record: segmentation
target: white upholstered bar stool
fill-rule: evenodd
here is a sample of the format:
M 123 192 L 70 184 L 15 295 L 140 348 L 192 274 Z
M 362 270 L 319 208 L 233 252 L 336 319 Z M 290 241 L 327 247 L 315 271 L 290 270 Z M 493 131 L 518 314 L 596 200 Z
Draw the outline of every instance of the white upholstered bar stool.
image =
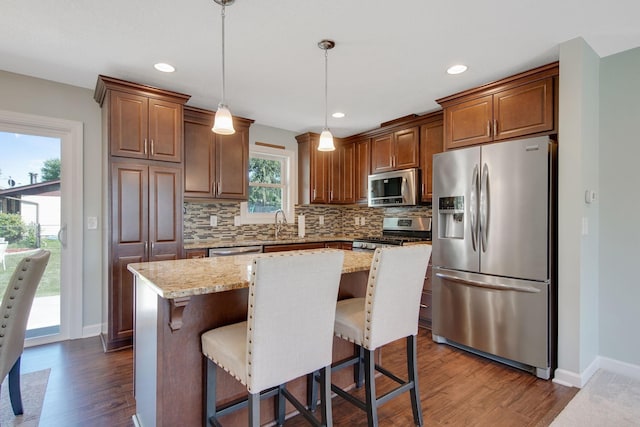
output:
M 260 426 L 260 399 L 276 395 L 276 416 L 279 426 L 284 423 L 286 397 L 313 425 L 332 426 L 331 407 L 330 374 L 336 303 L 344 256 L 343 251 L 331 250 L 309 252 L 288 252 L 254 259 L 250 284 L 247 321 L 221 327 L 206 332 L 201 336 L 203 354 L 207 357 L 207 382 L 205 394 L 206 404 L 205 425 L 219 425 L 218 417 L 245 406 L 249 405 L 249 426 Z M 322 424 L 286 389 L 285 383 L 318 370 L 321 377 Z M 249 394 L 248 399 L 223 408 L 216 408 L 216 366 L 221 367 L 246 386 Z
M 5 291 L 0 308 L 0 384 L 8 374 L 9 378 L 8 382 L 11 405 L 15 415 L 23 414 L 23 410 L 20 386 L 20 362 L 24 347 L 25 336 L 29 315 L 36 292 L 50 257 L 50 252 L 46 250 L 38 250 L 38 251 L 21 259 L 15 268 Z
M 377 407 L 404 392 L 409 390 L 415 425 L 423 425 L 419 394 L 417 370 L 416 350 L 420 299 L 428 263 L 431 253 L 431 245 L 413 245 L 378 248 L 374 254 L 369 275 L 365 298 L 352 298 L 337 302 L 335 325 L 335 335 L 359 346 L 357 355 L 334 366 L 333 371 L 355 364 L 359 370 L 364 362 L 366 403 L 360 400 L 332 384 L 332 390 L 345 399 L 367 412 L 368 426 L 378 426 Z M 375 364 L 374 353 L 377 348 L 401 338 L 406 338 L 408 380 L 401 379 L 382 367 Z M 376 397 L 375 370 L 392 379 L 400 385 L 396 388 L 380 397 Z

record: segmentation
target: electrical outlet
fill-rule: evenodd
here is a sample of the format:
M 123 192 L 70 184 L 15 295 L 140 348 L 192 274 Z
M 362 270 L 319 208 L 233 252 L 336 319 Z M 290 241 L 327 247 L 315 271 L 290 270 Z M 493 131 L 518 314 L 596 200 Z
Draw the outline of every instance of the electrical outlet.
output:
M 215 215 L 210 215 L 210 226 L 213 227 L 217 227 L 218 221 L 217 216 Z
M 239 216 L 234 216 L 234 226 L 239 226 L 243 225 L 241 223 L 241 217 Z
M 364 217 L 360 217 L 360 225 L 363 226 L 365 225 L 365 217 L 363 216 Z
M 360 224 L 359 219 L 360 218 L 356 216 L 354 219 L 355 226 L 359 226 Z
M 324 225 L 324 215 L 319 215 L 318 219 L 319 221 L 319 225 Z

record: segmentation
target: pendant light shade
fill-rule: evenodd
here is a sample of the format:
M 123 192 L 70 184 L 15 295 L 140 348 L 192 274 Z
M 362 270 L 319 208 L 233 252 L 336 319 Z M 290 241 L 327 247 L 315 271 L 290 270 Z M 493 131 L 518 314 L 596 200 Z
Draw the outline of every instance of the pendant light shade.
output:
M 332 134 L 329 129 L 325 128 L 320 135 L 319 145 L 317 149 L 319 151 L 334 151 L 335 147 Z
M 218 109 L 215 116 L 214 124 L 212 131 L 215 133 L 223 135 L 230 135 L 235 133 L 235 130 L 233 126 L 233 119 L 230 111 L 225 101 L 225 15 L 225 9 L 227 5 L 233 4 L 235 0 L 213 0 L 218 4 L 222 6 L 221 12 L 222 28 L 222 100 L 218 105 Z
M 217 111 L 215 115 L 214 125 L 212 129 L 213 132 L 218 134 L 225 135 L 230 135 L 235 133 L 235 130 L 233 126 L 233 119 L 231 114 L 227 106 L 221 103 L 218 106 Z
M 325 51 L 325 121 L 323 130 L 320 136 L 320 139 L 318 147 L 318 151 L 334 151 L 335 147 L 332 135 L 327 125 L 327 112 L 328 84 L 327 86 L 328 78 L 328 50 L 333 48 L 335 45 L 334 41 L 325 39 L 318 43 L 318 47 Z

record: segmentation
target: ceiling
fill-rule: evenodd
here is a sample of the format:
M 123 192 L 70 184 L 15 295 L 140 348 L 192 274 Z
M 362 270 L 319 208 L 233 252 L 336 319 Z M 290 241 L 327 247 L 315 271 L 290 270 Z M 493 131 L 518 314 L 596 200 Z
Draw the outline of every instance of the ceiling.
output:
M 443 1 L 407 0 L 396 2 L 373 0 L 238 0 L 226 10 L 226 97 L 232 113 L 263 124 L 300 133 L 308 131 L 320 132 L 324 123 L 324 53 L 316 45 L 323 38 L 333 39 L 337 46 L 329 52 L 328 112 L 341 111 L 347 115 L 341 119 L 329 118 L 329 126 L 335 136 L 345 136 L 377 127 L 380 123 L 414 113 L 422 113 L 439 109 L 435 99 L 557 60 L 560 43 L 580 36 L 602 57 L 640 46 L 640 0 L 473 0 Z M 221 8 L 212 0 L 110 0 L 3 0 L 0 9 L 0 69 L 81 87 L 93 89 L 98 75 L 102 74 L 192 95 L 189 105 L 215 110 L 221 96 Z M 446 67 L 460 62 L 470 67 L 466 73 L 454 76 L 446 74 Z M 152 67 L 156 62 L 169 62 L 177 68 L 176 73 L 162 74 Z

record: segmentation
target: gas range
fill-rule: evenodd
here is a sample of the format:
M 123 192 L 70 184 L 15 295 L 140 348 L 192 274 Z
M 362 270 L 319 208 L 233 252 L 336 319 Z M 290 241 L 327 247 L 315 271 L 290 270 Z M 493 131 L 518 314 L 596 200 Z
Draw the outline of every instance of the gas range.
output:
M 431 241 L 431 217 L 409 217 L 405 218 L 391 217 L 387 217 L 383 219 L 383 230 L 381 236 L 371 236 L 354 239 L 352 246 L 352 250 L 374 250 L 379 247 L 390 246 L 398 246 L 413 242 Z

